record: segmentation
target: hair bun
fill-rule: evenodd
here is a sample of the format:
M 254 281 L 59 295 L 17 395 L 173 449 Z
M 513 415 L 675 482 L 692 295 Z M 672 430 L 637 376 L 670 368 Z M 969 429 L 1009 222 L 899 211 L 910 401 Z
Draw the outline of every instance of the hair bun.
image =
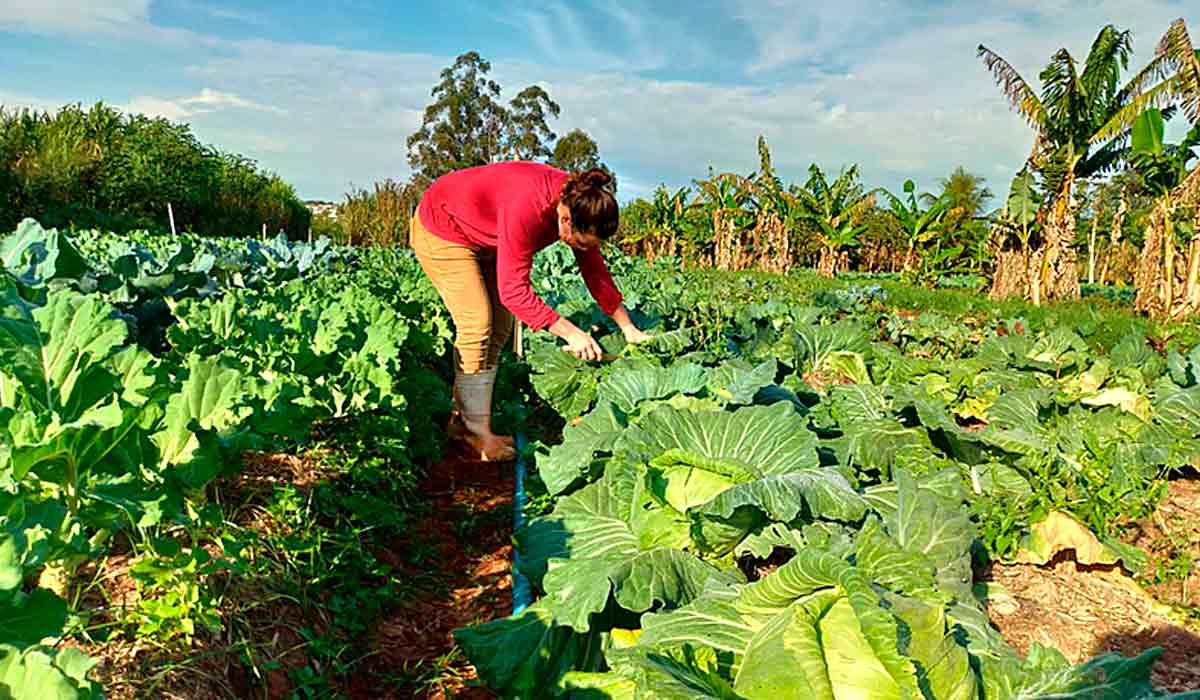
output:
M 619 207 L 614 194 L 609 188 L 614 179 L 612 174 L 601 168 L 594 168 L 583 171 L 571 173 L 563 184 L 560 195 L 560 202 L 569 208 L 574 229 L 593 232 L 601 239 L 607 239 L 615 233 L 619 224 Z
M 606 170 L 599 168 L 593 168 L 581 173 L 580 180 L 587 185 L 598 188 L 606 188 L 612 181 L 612 177 Z

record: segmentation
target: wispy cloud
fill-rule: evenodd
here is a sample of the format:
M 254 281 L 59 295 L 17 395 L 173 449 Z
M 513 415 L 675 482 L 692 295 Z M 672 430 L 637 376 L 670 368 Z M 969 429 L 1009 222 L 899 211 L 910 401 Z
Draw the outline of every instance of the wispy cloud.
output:
M 669 66 L 677 69 L 695 64 L 705 54 L 687 27 L 675 18 L 663 16 L 657 6 L 650 4 L 632 9 L 619 0 L 585 3 L 562 0 L 517 0 L 500 9 L 487 5 L 471 5 L 500 24 L 528 34 L 541 59 L 557 67 L 581 67 L 602 71 L 613 70 L 636 73 L 659 70 Z
M 201 2 L 197 0 L 167 0 L 174 6 L 190 14 L 209 18 L 262 28 L 270 27 L 271 21 L 261 13 L 245 9 L 213 4 L 209 2 Z
M 0 0 L 0 29 L 39 32 L 109 32 L 148 21 L 150 0 Z
M 284 116 L 286 111 L 278 107 L 259 103 L 232 93 L 224 92 L 205 87 L 198 95 L 173 99 L 163 98 L 146 95 L 136 96 L 122 107 L 125 111 L 170 119 L 179 121 L 225 109 L 252 110 Z

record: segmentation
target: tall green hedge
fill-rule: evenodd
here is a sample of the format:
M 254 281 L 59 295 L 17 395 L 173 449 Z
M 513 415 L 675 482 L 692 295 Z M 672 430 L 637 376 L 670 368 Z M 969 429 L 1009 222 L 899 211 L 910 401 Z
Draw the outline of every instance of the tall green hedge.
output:
M 0 108 L 0 231 L 12 230 L 21 219 L 31 216 L 46 226 L 96 228 L 117 231 L 137 229 L 169 230 L 168 202 L 173 209 L 177 230 L 220 236 L 243 236 L 259 234 L 264 223 L 271 236 L 283 229 L 292 238 L 306 237 L 312 216 L 290 185 L 244 156 L 222 152 L 197 140 L 188 125 L 136 114 L 126 114 L 101 102 L 90 108 L 69 104 L 55 113 Z

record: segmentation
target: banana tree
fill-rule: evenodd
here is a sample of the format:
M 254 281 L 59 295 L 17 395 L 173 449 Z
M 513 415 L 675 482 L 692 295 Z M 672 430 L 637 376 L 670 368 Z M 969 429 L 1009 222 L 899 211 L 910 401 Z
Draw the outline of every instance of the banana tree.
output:
M 698 239 L 693 242 L 702 252 L 701 257 L 720 269 L 736 269 L 742 253 L 740 231 L 748 225 L 753 215 L 745 208 L 751 197 L 746 178 L 732 173 L 722 173 L 696 183 L 698 190 L 694 203 L 712 219 L 712 236 Z M 701 235 L 708 233 L 700 228 L 696 233 Z
M 907 247 L 903 267 L 904 272 L 910 271 L 917 245 L 928 243 L 942 233 L 944 218 L 951 207 L 951 200 L 945 194 L 936 198 L 926 198 L 932 200 L 928 209 L 922 207 L 915 192 L 915 183 L 911 180 L 906 180 L 903 186 L 903 190 L 907 197 L 907 202 L 886 190 L 881 191 L 889 200 L 889 208 L 904 229 L 907 239 Z
M 1137 290 L 1135 305 L 1138 310 L 1158 316 L 1176 316 L 1190 314 L 1200 309 L 1200 243 L 1192 220 L 1176 222 L 1176 211 L 1194 208 L 1200 196 L 1200 168 L 1188 176 L 1189 163 L 1197 156 L 1192 150 L 1200 144 L 1200 125 L 1194 126 L 1179 145 L 1164 144 L 1165 123 L 1164 112 L 1151 108 L 1139 116 L 1132 133 L 1132 152 L 1129 160 L 1143 186 L 1155 195 L 1154 211 L 1151 216 L 1135 279 Z M 1176 270 L 1178 235 L 1185 234 L 1190 251 L 1185 256 L 1187 263 L 1183 270 Z
M 750 205 L 755 217 L 754 231 L 752 239 L 757 257 L 758 268 L 765 271 L 784 272 L 792 267 L 795 259 L 795 247 L 792 240 L 793 233 L 798 227 L 802 212 L 796 197 L 789 192 L 775 172 L 771 160 L 770 153 L 764 138 L 760 135 L 758 143 L 760 162 L 759 170 L 746 181 L 751 196 Z
M 1003 236 L 1015 238 L 1019 245 L 1019 251 L 1001 250 L 998 255 L 997 267 L 992 289 L 992 298 L 1003 298 L 1018 292 L 1032 300 L 1035 305 L 1042 302 L 1042 277 L 1033 270 L 1036 266 L 1031 243 L 1043 227 L 1040 216 L 1043 200 L 1037 188 L 1036 178 L 1027 167 L 1016 175 L 1011 183 L 1009 193 L 1004 205 L 996 217 L 994 225 Z
M 859 236 L 868 228 L 860 223 L 862 216 L 875 202 L 875 191 L 866 191 L 858 179 L 858 166 L 854 165 L 843 171 L 831 185 L 817 164 L 811 164 L 809 171 L 811 175 L 803 187 L 793 188 L 792 194 L 796 197 L 799 208 L 799 217 L 811 223 L 816 229 L 821 240 L 822 251 L 817 270 L 822 276 L 833 277 L 837 269 L 839 256 L 845 248 L 857 246 Z
M 1037 135 L 1026 166 L 1039 175 L 1047 195 L 1043 201 L 1045 226 L 1038 255 L 1043 262 L 1038 287 L 1050 298 L 1079 298 L 1080 290 L 1073 245 L 1076 223 L 1075 181 L 1104 174 L 1115 168 L 1122 159 L 1124 144 L 1138 114 L 1148 108 L 1167 105 L 1174 97 L 1170 85 L 1155 85 L 1172 63 L 1168 56 L 1160 54 L 1122 86 L 1121 73 L 1127 68 L 1132 49 L 1132 35 L 1109 24 L 1099 31 L 1082 66 L 1066 49 L 1059 49 L 1039 76 L 1042 83 L 1041 96 L 1004 58 L 981 44 L 977 52 L 1016 111 L 1033 127 Z
M 649 214 L 651 230 L 642 234 L 649 238 L 648 244 L 654 249 L 645 251 L 650 258 L 660 255 L 673 256 L 678 254 L 678 238 L 685 228 L 684 224 L 687 212 L 687 199 L 691 192 L 689 187 L 682 187 L 670 193 L 664 185 L 655 190 Z

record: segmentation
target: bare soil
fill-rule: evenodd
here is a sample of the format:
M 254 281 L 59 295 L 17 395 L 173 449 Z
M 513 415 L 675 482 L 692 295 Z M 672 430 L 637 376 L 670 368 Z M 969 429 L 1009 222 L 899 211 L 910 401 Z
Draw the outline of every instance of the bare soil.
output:
M 1123 539 L 1127 542 L 1145 550 L 1150 554 L 1153 568 L 1163 573 L 1148 588 L 1157 599 L 1168 604 L 1196 608 L 1200 608 L 1200 475 L 1193 473 L 1186 478 L 1173 479 L 1169 484 L 1167 496 L 1152 515 L 1139 521 Z
M 1004 637 L 1024 654 L 1033 642 L 1056 647 L 1075 663 L 1111 650 L 1131 656 L 1153 647 L 1163 648 L 1152 675 L 1159 688 L 1171 691 L 1200 690 L 1200 610 L 1196 610 L 1200 580 L 1194 570 L 1186 578 L 1169 580 L 1143 588 L 1120 567 L 1087 566 L 1076 564 L 1071 552 L 1065 552 L 1046 566 L 1020 564 L 1008 566 L 993 565 L 983 578 L 1004 590 L 989 600 L 989 615 Z M 1200 480 L 1187 478 L 1170 481 L 1168 495 L 1154 516 L 1139 524 L 1129 537 L 1130 542 L 1148 550 L 1156 562 L 1189 562 L 1193 570 L 1200 557 Z
M 404 552 L 419 544 L 437 549 L 440 581 L 438 587 L 406 603 L 381 622 L 370 642 L 375 653 L 361 677 L 402 675 L 415 679 L 411 686 L 396 692 L 382 691 L 377 682 L 351 688 L 351 698 L 387 700 L 403 698 L 462 698 L 471 700 L 496 697 L 493 693 L 479 686 L 474 669 L 455 647 L 452 632 L 462 626 L 508 616 L 511 612 L 512 500 L 515 485 L 513 465 L 476 462 L 450 445 L 444 460 L 433 468 L 422 489 L 432 503 L 432 514 L 415 527 L 410 540 L 397 542 L 394 551 Z

